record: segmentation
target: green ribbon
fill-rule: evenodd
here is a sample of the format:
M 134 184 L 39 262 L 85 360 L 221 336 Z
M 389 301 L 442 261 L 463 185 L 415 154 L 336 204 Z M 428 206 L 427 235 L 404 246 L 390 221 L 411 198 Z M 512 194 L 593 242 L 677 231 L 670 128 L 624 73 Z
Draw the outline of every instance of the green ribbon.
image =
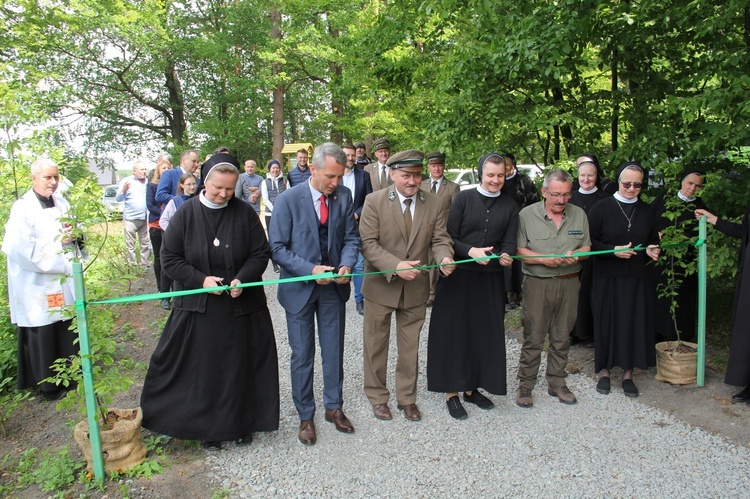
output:
M 263 280 L 255 282 L 243 283 L 236 286 L 225 285 L 208 288 L 201 288 L 188 290 L 146 294 L 95 301 L 85 302 L 88 305 L 120 304 L 172 298 L 207 293 L 228 292 L 232 289 L 247 288 L 251 287 L 326 279 L 345 278 L 356 276 L 391 274 L 396 273 L 396 268 L 391 270 L 357 273 L 351 273 L 340 275 L 329 272 L 318 274 L 271 280 Z M 582 252 L 576 252 L 569 256 L 562 254 L 551 254 L 528 256 L 514 255 L 509 258 L 521 260 L 525 258 L 563 258 L 593 256 L 626 251 L 644 251 L 646 247 L 639 245 L 631 248 Z M 485 256 L 456 261 L 446 264 L 440 263 L 413 267 L 413 270 L 427 270 L 444 266 L 453 266 L 487 260 L 498 259 L 502 256 L 493 254 Z M 705 244 L 705 240 L 699 240 L 695 243 L 678 243 L 661 245 L 661 249 L 667 249 L 685 246 L 698 246 Z M 76 300 L 76 309 L 85 305 L 83 301 Z

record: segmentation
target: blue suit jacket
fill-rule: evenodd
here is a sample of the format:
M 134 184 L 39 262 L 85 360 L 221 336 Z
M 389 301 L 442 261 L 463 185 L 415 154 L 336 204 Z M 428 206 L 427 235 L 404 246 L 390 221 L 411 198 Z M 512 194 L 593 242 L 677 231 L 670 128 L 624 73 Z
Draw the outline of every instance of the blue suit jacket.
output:
M 271 247 L 273 260 L 281 267 L 281 278 L 311 275 L 314 267 L 322 263 L 318 227 L 318 220 L 308 182 L 304 182 L 279 194 L 275 202 L 269 230 L 269 240 Z M 360 248 L 360 241 L 356 223 L 353 216 L 353 205 L 350 190 L 340 184 L 328 198 L 329 211 L 328 228 L 329 232 L 328 247 L 330 266 L 337 268 L 341 266 L 354 267 Z M 278 300 L 288 313 L 297 314 L 306 305 L 314 289 L 315 281 L 281 284 L 278 288 Z M 347 301 L 351 291 L 350 285 L 332 283 L 328 286 L 336 286 L 342 301 Z
M 155 195 L 155 199 L 157 203 L 166 205 L 173 197 L 178 195 L 177 191 L 180 179 L 184 173 L 180 167 L 174 169 L 165 171 L 160 179 Z M 194 196 L 202 190 L 203 179 L 198 177 L 196 190 Z
M 165 171 L 160 178 L 155 197 L 156 202 L 161 205 L 162 204 L 166 205 L 173 196 L 177 195 L 177 191 L 179 180 L 183 174 L 182 168 L 178 168 Z
M 373 192 L 372 186 L 369 173 L 363 170 L 355 168 L 352 173 L 355 175 L 354 210 L 354 212 L 359 219 L 364 204 L 364 200 L 367 195 Z

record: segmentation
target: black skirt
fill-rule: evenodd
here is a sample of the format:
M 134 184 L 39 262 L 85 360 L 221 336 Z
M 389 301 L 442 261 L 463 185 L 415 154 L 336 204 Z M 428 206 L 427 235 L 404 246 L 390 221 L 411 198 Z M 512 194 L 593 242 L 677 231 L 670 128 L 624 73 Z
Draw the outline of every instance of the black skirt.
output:
M 439 280 L 430 320 L 428 343 L 427 374 L 428 390 L 441 393 L 467 391 L 481 388 L 495 395 L 507 394 L 505 337 L 504 328 L 505 292 L 503 281 L 503 272 L 477 272 L 457 268 L 449 278 Z
M 580 277 L 580 288 L 578 301 L 576 322 L 570 336 L 582 339 L 593 338 L 594 324 L 591 303 L 591 289 L 593 278 L 593 261 L 589 259 L 581 262 L 582 266 Z
M 279 385 L 277 352 L 271 319 L 267 308 L 237 318 L 233 315 L 231 299 L 227 294 L 208 296 L 207 313 L 188 312 L 175 309 L 170 316 L 151 360 L 144 384 L 141 400 L 144 427 L 159 433 L 183 439 L 210 441 L 223 441 L 234 440 L 254 432 L 278 430 L 279 420 Z
M 653 290 L 646 279 L 634 278 L 603 278 L 594 276 L 593 281 L 591 298 L 594 322 L 595 372 L 619 366 L 624 370 L 630 370 L 634 368 L 647 369 L 655 365 L 653 309 L 652 305 L 654 295 Z

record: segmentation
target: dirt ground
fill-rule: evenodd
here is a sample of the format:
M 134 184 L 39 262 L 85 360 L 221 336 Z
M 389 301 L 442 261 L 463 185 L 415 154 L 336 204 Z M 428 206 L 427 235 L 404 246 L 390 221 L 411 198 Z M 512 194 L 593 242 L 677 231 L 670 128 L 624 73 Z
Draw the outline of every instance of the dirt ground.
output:
M 726 438 L 741 446 L 750 447 L 750 405 L 732 405 L 729 397 L 738 390 L 723 384 L 723 375 L 710 369 L 706 371 L 706 386 L 674 386 L 654 380 L 655 369 L 635 372 L 635 380 L 641 392 L 638 402 L 664 410 L 688 424 L 699 427 Z M 122 497 L 143 498 L 166 497 L 199 498 L 227 496 L 212 481 L 212 472 L 205 464 L 205 452 L 195 444 L 174 439 L 164 446 L 164 454 L 158 458 L 165 468 L 163 472 L 149 479 L 123 479 L 118 482 L 108 482 L 104 491 L 87 491 L 83 484 L 77 483 L 66 497 Z M 73 439 L 71 422 L 78 422 L 78 414 L 57 412 L 54 405 L 38 397 L 24 405 L 11 416 L 8 426 L 9 437 L 0 442 L 0 456 L 8 456 L 8 460 L 0 466 L 0 484 L 7 485 L 16 481 L 17 477 L 9 467 L 23 451 L 33 447 L 43 450 L 59 449 L 69 445 L 74 457 L 82 461 L 83 457 Z M 132 331 L 122 349 L 132 360 L 147 363 L 156 343 L 167 313 L 159 307 L 156 301 L 122 307 L 119 323 L 123 325 L 129 324 Z M 571 347 L 568 372 L 582 372 L 593 376 L 593 349 L 591 345 L 581 344 Z M 114 406 L 124 408 L 138 406 L 144 372 L 136 376 L 136 383 L 126 392 L 117 397 Z M 134 283 L 131 293 L 136 294 L 153 292 L 153 276 L 149 271 Z M 508 335 L 520 340 L 522 333 L 518 326 L 520 310 L 509 313 L 506 319 Z M 33 486 L 17 493 L 17 497 L 36 498 L 48 495 Z M 621 371 L 613 371 L 613 389 L 619 386 Z

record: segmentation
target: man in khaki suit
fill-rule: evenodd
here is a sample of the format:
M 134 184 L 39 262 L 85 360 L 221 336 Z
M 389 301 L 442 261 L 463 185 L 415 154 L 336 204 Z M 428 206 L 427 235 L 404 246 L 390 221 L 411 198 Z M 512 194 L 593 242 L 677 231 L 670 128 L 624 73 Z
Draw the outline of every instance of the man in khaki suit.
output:
M 398 408 L 404 411 L 406 419 L 417 421 L 422 418 L 416 402 L 419 336 L 425 317 L 429 288 L 429 280 L 427 272 L 413 268 L 428 263 L 431 255 L 445 266 L 440 269 L 447 277 L 453 270 L 453 251 L 439 199 L 435 196 L 420 190 L 423 153 L 417 150 L 406 150 L 388 159 L 393 186 L 372 193 L 366 197 L 360 220 L 360 232 L 366 272 L 387 272 L 383 274 L 366 275 L 362 289 L 365 299 L 364 322 L 364 387 L 376 418 L 384 420 L 393 419 L 388 404 L 390 394 L 386 386 L 387 364 L 391 317 L 396 312 L 397 341 L 396 394 Z
M 392 185 L 393 183 L 390 176 L 390 168 L 388 162 L 391 153 L 390 146 L 390 142 L 385 138 L 380 138 L 373 141 L 372 151 L 377 160 L 363 167 L 370 175 L 373 192 L 383 189 Z
M 425 154 L 425 159 L 430 176 L 422 181 L 421 188 L 424 191 L 433 193 L 441 200 L 444 218 L 447 222 L 451 204 L 453 200 L 460 190 L 459 185 L 449 180 L 444 177 L 445 163 L 445 154 L 438 151 Z M 438 270 L 434 268 L 429 271 L 430 285 L 430 291 L 427 306 L 431 306 L 434 301 L 437 282 L 438 280 Z M 429 262 L 434 265 L 434 259 Z

